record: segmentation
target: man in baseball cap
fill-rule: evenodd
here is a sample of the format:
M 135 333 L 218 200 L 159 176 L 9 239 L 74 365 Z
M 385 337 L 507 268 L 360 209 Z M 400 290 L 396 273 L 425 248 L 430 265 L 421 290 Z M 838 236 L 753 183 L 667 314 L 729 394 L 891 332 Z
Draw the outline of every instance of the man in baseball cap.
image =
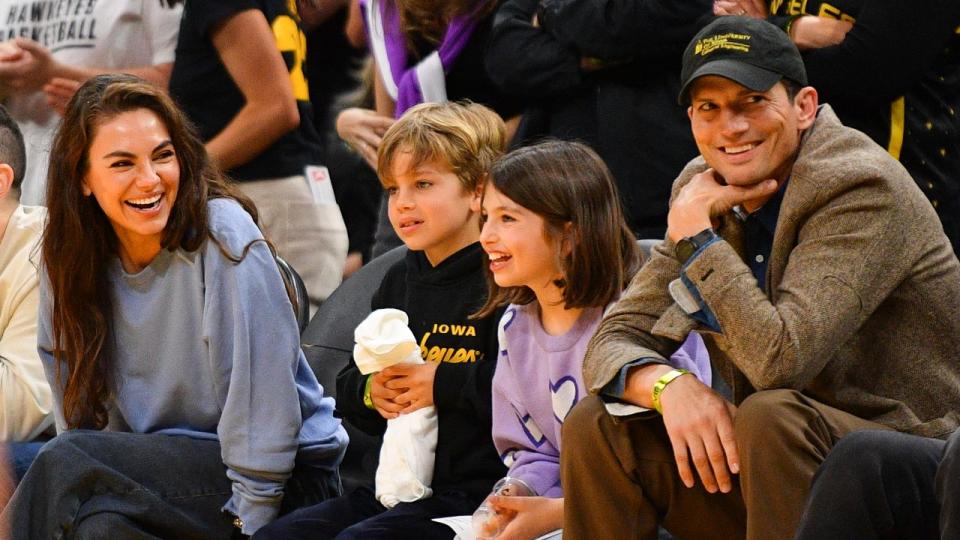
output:
M 562 479 L 566 493 L 564 538 L 654 538 L 660 524 L 681 538 L 793 538 L 815 470 L 835 443 L 846 433 L 866 429 L 894 430 L 933 437 L 947 437 L 958 425 L 960 365 L 960 266 L 929 202 L 900 164 L 863 134 L 843 126 L 809 85 L 799 53 L 783 31 L 763 21 L 734 16 L 717 18 L 694 37 L 684 53 L 679 101 L 686 106 L 700 155 L 687 165 L 674 184 L 665 239 L 600 326 L 586 354 L 583 377 L 592 394 L 573 409 L 563 425 Z M 691 331 L 704 337 L 716 372 L 731 390 L 723 395 L 670 364 L 670 355 Z
M 806 70 L 798 50 L 782 30 L 762 21 L 739 17 L 723 17 L 717 19 L 694 37 L 684 52 L 679 99 L 681 105 L 689 105 L 689 87 L 695 79 L 708 75 L 718 75 L 731 80 L 749 89 L 762 92 L 769 89 L 782 79 L 788 79 L 801 86 L 807 86 Z

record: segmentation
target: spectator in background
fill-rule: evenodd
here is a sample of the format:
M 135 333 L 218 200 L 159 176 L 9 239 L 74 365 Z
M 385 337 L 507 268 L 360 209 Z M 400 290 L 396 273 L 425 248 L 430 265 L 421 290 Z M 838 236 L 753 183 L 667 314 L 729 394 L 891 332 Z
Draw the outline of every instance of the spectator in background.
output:
M 176 53 L 176 60 L 170 82 L 170 92 L 197 126 L 211 157 L 259 207 L 265 235 L 276 245 L 278 252 L 302 275 L 314 310 L 340 283 L 347 249 L 346 230 L 328 178 L 324 180 L 317 171 L 308 167 L 322 163 L 321 140 L 313 125 L 307 82 L 304 76 L 305 41 L 293 3 L 283 0 L 186 0 Z
M 365 63 L 366 53 L 363 47 L 355 48 L 346 35 L 346 27 L 349 11 L 350 0 L 298 0 L 298 9 L 306 31 L 307 45 L 306 70 L 314 121 L 324 143 L 324 163 L 329 169 L 334 191 L 347 229 L 349 245 L 344 279 L 370 258 L 382 189 L 375 173 L 363 160 L 340 141 L 334 126 L 334 118 L 347 100 L 366 89 Z
M 19 192 L 25 169 L 24 141 L 17 125 L 4 108 L 0 105 L 0 441 L 31 441 L 53 425 L 52 397 L 37 350 L 38 266 L 39 262 L 35 256 L 45 220 L 44 208 L 19 205 Z M 17 446 L 13 451 L 14 458 L 20 458 L 20 449 L 32 457 L 38 447 Z
M 960 1 L 924 0 L 910 2 L 853 0 L 809 0 L 802 2 L 751 0 L 716 0 L 714 10 L 719 15 L 744 15 L 767 19 L 784 29 L 802 52 L 811 83 L 817 88 L 823 102 L 830 103 L 844 124 L 864 132 L 903 164 L 934 206 L 955 251 L 960 253 Z
M 165 88 L 170 76 L 181 13 L 177 0 L 103 0 L 78 3 L 65 10 L 61 4 L 43 3 L 27 0 L 0 0 L 0 13 L 4 14 L 0 28 L 0 95 L 6 96 L 6 104 L 12 116 L 20 124 L 26 144 L 27 172 L 22 189 L 21 199 L 24 204 L 44 204 L 47 167 L 51 142 L 65 104 L 80 83 L 95 74 L 117 71 L 132 73 Z
M 375 169 L 378 148 L 382 137 L 395 118 L 399 118 L 405 110 L 421 102 L 469 100 L 487 106 L 509 121 L 520 113 L 519 101 L 505 95 L 490 79 L 484 66 L 484 55 L 489 42 L 494 10 L 499 4 L 499 0 L 416 0 L 399 2 L 395 0 L 370 0 L 361 3 L 367 29 L 368 42 L 375 61 L 375 111 L 353 108 L 343 111 L 337 119 L 337 130 L 341 137 Z M 401 243 L 387 220 L 387 204 L 383 200 L 373 253 L 374 257 Z M 512 126 L 508 121 L 508 135 Z
M 71 101 L 54 141 L 48 200 L 49 217 L 44 234 L 37 345 L 53 392 L 59 435 L 44 445 L 1 518 L 22 538 L 50 538 L 65 531 L 78 538 L 227 538 L 233 532 L 249 535 L 281 513 L 339 493 L 337 469 L 347 443 L 345 432 L 301 352 L 297 327 L 273 253 L 256 225 L 257 209 L 214 166 L 184 116 L 164 92 L 130 75 L 101 75 L 84 83 Z
M 683 109 L 676 104 L 681 53 L 710 11 L 709 0 L 686 0 L 678 3 L 659 0 L 598 1 L 562 0 L 506 0 L 497 12 L 486 58 L 488 73 L 504 92 L 522 98 L 527 105 L 514 145 L 528 143 L 544 136 L 582 140 L 594 148 L 612 170 L 625 210 L 628 224 L 640 238 L 663 238 L 671 185 L 677 171 L 697 153 Z

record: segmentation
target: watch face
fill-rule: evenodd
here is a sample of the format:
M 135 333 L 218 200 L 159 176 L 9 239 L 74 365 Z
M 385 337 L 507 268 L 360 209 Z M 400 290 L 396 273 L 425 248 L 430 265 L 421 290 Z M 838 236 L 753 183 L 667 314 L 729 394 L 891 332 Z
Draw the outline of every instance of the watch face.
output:
M 686 262 L 693 254 L 697 248 L 689 239 L 685 238 L 679 241 L 676 246 L 675 251 L 678 260 L 682 263 Z

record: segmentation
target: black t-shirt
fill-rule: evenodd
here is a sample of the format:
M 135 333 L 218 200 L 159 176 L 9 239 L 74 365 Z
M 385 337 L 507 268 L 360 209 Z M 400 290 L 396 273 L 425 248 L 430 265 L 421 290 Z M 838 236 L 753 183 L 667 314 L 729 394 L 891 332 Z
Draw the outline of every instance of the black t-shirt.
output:
M 240 12 L 255 9 L 262 11 L 272 28 L 280 51 L 289 71 L 300 115 L 299 127 L 283 136 L 252 160 L 229 171 L 229 175 L 237 180 L 255 180 L 284 177 L 303 173 L 304 165 L 319 164 L 322 158 L 321 140 L 312 123 L 313 114 L 309 100 L 306 80 L 303 75 L 302 68 L 305 56 L 304 37 L 300 29 L 298 16 L 288 10 L 287 0 L 188 0 L 185 5 L 176 51 L 176 58 L 170 82 L 170 93 L 197 127 L 204 141 L 208 141 L 224 129 L 245 103 L 244 97 L 224 66 L 211 40 L 211 31 L 219 24 Z

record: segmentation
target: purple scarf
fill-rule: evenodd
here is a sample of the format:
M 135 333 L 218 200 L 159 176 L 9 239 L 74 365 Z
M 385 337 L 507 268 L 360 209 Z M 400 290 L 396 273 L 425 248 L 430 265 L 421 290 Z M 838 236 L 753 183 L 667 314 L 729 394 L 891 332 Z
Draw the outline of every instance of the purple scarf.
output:
M 393 0 L 361 0 L 361 6 L 364 10 L 368 39 L 387 91 L 396 102 L 395 117 L 399 118 L 408 108 L 425 101 L 424 92 L 430 84 L 428 95 L 445 100 L 445 88 L 441 75 L 448 73 L 475 30 L 477 22 L 472 13 L 455 17 L 449 24 L 437 49 L 416 65 L 410 66 L 404 35 L 400 27 L 399 13 Z M 380 28 L 372 28 L 370 9 L 371 4 L 378 5 Z

